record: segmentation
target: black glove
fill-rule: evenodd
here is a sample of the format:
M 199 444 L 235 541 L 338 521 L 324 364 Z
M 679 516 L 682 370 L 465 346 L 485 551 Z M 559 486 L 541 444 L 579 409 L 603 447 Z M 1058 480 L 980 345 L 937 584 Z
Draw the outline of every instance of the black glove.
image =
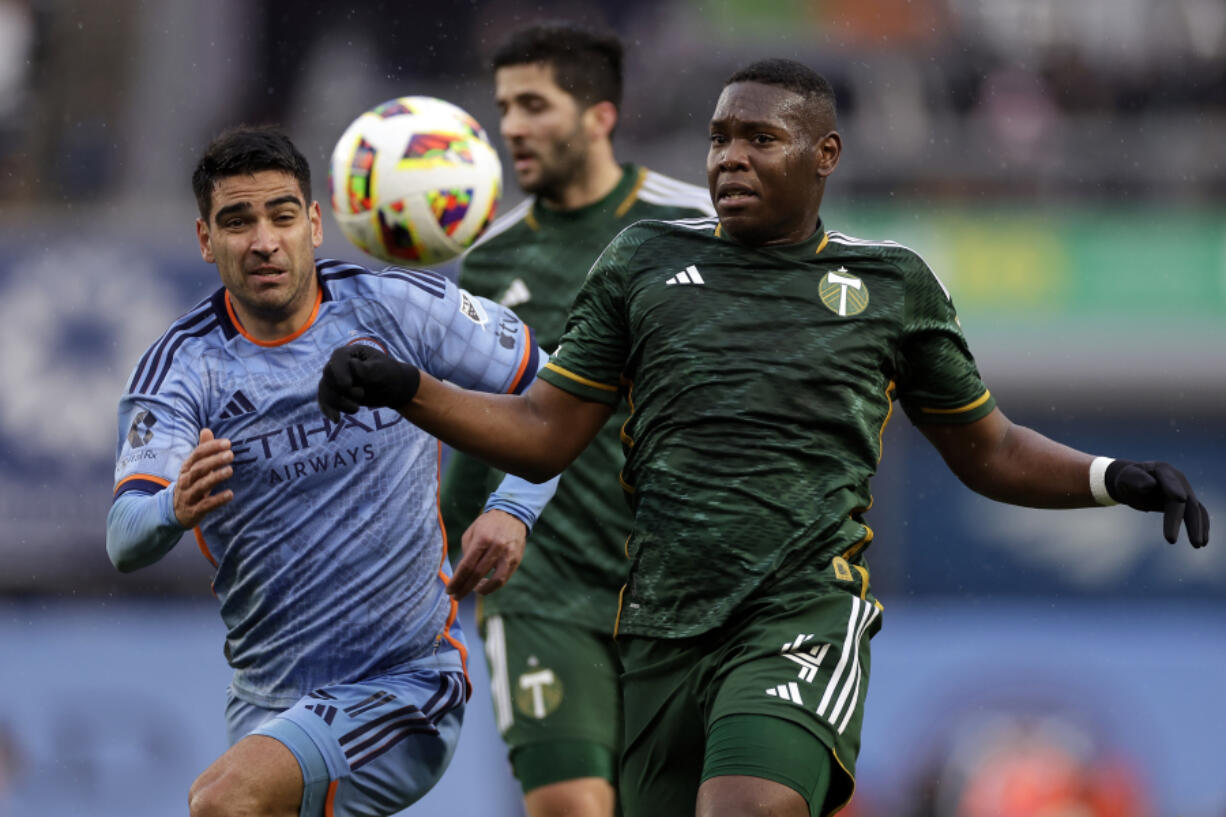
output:
M 337 348 L 325 366 L 318 387 L 318 402 L 323 413 L 334 422 L 338 421 L 341 413 L 356 413 L 361 406 L 398 408 L 409 402 L 415 395 L 420 383 L 420 371 L 414 366 L 400 362 L 375 348 L 361 342 Z
M 1209 533 L 1209 517 L 1206 509 L 1197 499 L 1187 479 L 1179 470 L 1164 462 L 1138 462 L 1116 459 L 1107 466 L 1104 477 L 1105 486 L 1110 497 L 1116 501 L 1142 511 L 1164 511 L 1164 536 L 1169 543 L 1174 544 L 1178 537 L 1181 518 L 1186 526 L 1189 540 L 1193 547 L 1202 547 L 1207 544 Z

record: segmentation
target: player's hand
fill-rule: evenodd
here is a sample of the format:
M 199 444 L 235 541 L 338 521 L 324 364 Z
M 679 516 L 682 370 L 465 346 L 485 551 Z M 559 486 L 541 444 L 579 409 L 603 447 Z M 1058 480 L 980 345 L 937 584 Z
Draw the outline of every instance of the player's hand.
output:
M 1197 549 L 1207 544 L 1209 535 L 1209 517 L 1206 509 L 1198 500 L 1184 474 L 1169 464 L 1162 462 L 1138 462 L 1116 459 L 1107 466 L 1104 479 L 1108 494 L 1118 502 L 1142 511 L 1160 511 L 1164 513 L 1163 535 L 1172 545 L 1177 541 L 1181 520 L 1186 527 L 1189 541 Z
M 173 491 L 173 509 L 178 522 L 185 528 L 194 528 L 209 513 L 233 499 L 233 490 L 213 491 L 233 474 L 232 462 L 234 458 L 229 439 L 215 439 L 211 430 L 206 428 L 201 430 L 198 444 L 183 463 Z
M 337 348 L 325 366 L 318 387 L 318 402 L 323 413 L 334 422 L 339 421 L 340 413 L 356 413 L 361 406 L 399 408 L 412 400 L 420 384 L 420 371 L 414 366 L 400 362 L 377 349 L 361 342 Z
M 461 540 L 464 555 L 457 565 L 446 591 L 458 600 L 463 598 L 474 589 L 481 595 L 489 594 L 505 584 L 522 561 L 528 529 L 522 521 L 504 511 L 493 509 L 482 514 L 465 532 Z

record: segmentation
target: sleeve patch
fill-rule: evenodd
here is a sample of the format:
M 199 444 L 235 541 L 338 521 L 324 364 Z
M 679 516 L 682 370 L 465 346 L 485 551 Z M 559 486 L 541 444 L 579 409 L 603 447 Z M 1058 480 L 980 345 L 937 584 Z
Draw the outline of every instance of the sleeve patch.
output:
M 460 313 L 473 322 L 483 327 L 489 322 L 489 317 L 485 310 L 478 300 L 470 296 L 468 292 L 461 290 L 460 292 L 459 309 Z

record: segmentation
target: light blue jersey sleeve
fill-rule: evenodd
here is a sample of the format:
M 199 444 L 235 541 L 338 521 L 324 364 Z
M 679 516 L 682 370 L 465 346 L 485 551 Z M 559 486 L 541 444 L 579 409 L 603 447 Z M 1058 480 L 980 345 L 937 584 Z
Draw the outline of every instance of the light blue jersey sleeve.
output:
M 107 553 L 115 567 L 126 572 L 153 564 L 175 546 L 186 529 L 179 524 L 173 512 L 173 490 L 180 466 L 194 448 L 199 438 L 198 404 L 200 388 L 191 352 L 183 349 L 179 361 L 188 365 L 167 365 L 171 350 L 178 348 L 188 334 L 182 327 L 183 319 L 148 350 L 134 369 L 119 405 L 113 502 L 107 517 Z
M 366 298 L 377 298 L 403 333 L 404 350 L 386 349 L 394 356 L 416 365 L 433 376 L 467 389 L 498 393 L 521 393 L 534 377 L 543 354 L 537 345 L 533 331 L 510 309 L 462 290 L 444 276 L 430 271 L 390 268 L 362 282 L 375 289 L 366 291 Z

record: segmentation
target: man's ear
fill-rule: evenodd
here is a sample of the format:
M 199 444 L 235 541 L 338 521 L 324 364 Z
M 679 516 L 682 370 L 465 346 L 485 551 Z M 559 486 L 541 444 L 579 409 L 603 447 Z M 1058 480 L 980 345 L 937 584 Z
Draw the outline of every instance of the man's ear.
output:
M 608 138 L 616 126 L 619 114 L 617 107 L 611 101 L 602 101 L 589 106 L 585 111 L 583 116 L 592 135 L 599 137 Z
M 202 258 L 208 263 L 215 263 L 215 258 L 212 251 L 210 241 L 210 232 L 208 224 L 204 219 L 197 218 L 196 223 L 196 230 Z
M 819 139 L 815 147 L 818 154 L 818 178 L 823 178 L 830 175 L 836 169 L 841 153 L 841 136 L 835 131 L 831 131 Z

